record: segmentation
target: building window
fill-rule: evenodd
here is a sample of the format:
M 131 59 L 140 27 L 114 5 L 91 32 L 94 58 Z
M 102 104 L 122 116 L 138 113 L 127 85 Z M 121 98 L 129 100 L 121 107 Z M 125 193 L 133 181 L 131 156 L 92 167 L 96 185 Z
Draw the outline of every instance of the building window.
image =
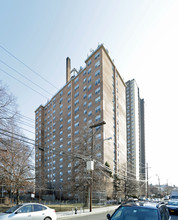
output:
M 88 124 L 91 124 L 92 123 L 92 119 L 91 118 L 88 122 Z
M 98 158 L 101 157 L 101 152 L 97 153 L 96 155 Z
M 101 139 L 101 134 L 97 134 L 96 137 L 96 139 Z
M 79 96 L 79 92 L 77 92 L 76 94 L 75 92 L 74 98 L 78 97 Z
M 75 107 L 79 102 L 79 99 L 77 99 L 74 103 Z
M 91 60 L 88 61 L 88 67 L 91 63 Z
M 87 82 L 87 78 L 84 78 L 83 81 L 83 83 L 86 83 Z
M 95 55 L 95 59 L 96 59 L 100 56 L 100 52 L 99 52 Z
M 75 108 L 75 112 L 76 114 L 79 110 L 79 106 Z
M 75 91 L 79 88 L 79 84 L 77 85 L 76 85 L 74 89 Z
M 88 96 L 88 100 L 92 98 L 92 94 L 90 93 Z
M 69 133 L 68 136 L 68 138 L 71 138 L 71 133 Z
M 68 124 L 71 123 L 71 119 L 68 119 Z
M 95 90 L 95 94 L 99 94 L 100 92 L 100 87 L 99 87 Z
M 79 122 L 78 122 L 74 124 L 74 126 L 75 128 L 79 126 Z
M 100 78 L 99 78 L 95 81 L 95 85 L 98 85 L 100 82 Z
M 83 104 L 84 108 L 87 104 L 87 103 L 86 100 Z
M 92 73 L 91 72 L 91 67 L 88 71 L 88 74 Z
M 99 115 L 95 117 L 95 121 L 99 121 L 101 119 L 101 115 Z
M 61 91 L 60 94 L 61 97 L 63 95 L 63 91 Z
M 86 69 L 83 73 L 83 76 L 86 75 Z
M 86 117 L 82 120 L 85 122 L 87 122 L 87 118 Z
M 88 116 L 91 116 L 92 115 L 92 111 L 90 111 L 89 113 L 88 111 Z
M 71 115 L 71 112 L 68 112 L 68 117 L 72 116 Z
M 88 83 L 91 82 L 92 78 L 91 80 L 91 76 L 89 77 L 88 78 Z
M 79 114 L 77 114 L 74 118 L 74 120 L 77 120 L 79 118 Z
M 68 97 L 71 93 L 71 90 L 68 91 Z
M 84 100 L 87 96 L 86 92 L 83 96 L 83 98 Z
M 71 108 L 71 105 L 68 105 L 68 110 L 72 109 Z
M 85 108 L 84 113 L 85 114 L 87 114 L 87 110 Z
M 96 114 L 98 112 L 100 112 L 101 108 L 101 106 L 97 106 L 95 109 Z
M 95 72 L 95 77 L 99 75 L 100 75 L 100 69 Z
M 95 103 L 101 102 L 100 101 L 100 96 L 99 96 L 95 99 Z
M 92 105 L 92 102 L 88 103 L 88 107 L 89 109 Z
M 74 83 L 77 83 L 79 81 L 79 77 L 77 77 L 74 81 Z
M 78 135 L 79 134 L 79 130 L 76 130 L 74 133 L 74 135 Z
M 100 60 L 95 63 L 95 68 L 99 67 L 100 65 Z
M 67 102 L 69 103 L 71 100 L 71 98 L 68 98 Z
M 93 85 L 89 85 L 88 87 L 88 91 L 91 90 L 92 86 Z
M 83 88 L 83 90 L 84 92 L 87 88 L 86 84 Z

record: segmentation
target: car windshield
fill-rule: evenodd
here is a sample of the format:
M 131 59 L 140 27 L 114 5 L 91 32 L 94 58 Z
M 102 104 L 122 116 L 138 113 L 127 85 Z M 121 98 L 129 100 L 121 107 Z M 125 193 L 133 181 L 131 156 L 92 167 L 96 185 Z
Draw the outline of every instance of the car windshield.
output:
M 178 206 L 178 201 L 170 201 L 169 200 L 168 205 L 177 206 Z
M 158 220 L 158 213 L 156 209 L 140 207 L 121 207 L 115 212 L 111 219 L 112 220 L 140 220 L 138 219 L 147 220 Z
M 6 211 L 4 212 L 7 213 L 12 213 L 18 209 L 18 208 L 22 206 L 23 205 L 17 205 L 12 207 Z

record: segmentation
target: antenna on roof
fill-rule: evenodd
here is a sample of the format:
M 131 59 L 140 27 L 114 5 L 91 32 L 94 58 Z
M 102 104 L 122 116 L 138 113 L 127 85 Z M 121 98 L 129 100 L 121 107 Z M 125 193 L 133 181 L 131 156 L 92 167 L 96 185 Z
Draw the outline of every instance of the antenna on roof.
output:
M 95 51 L 91 48 L 90 51 L 91 53 Z

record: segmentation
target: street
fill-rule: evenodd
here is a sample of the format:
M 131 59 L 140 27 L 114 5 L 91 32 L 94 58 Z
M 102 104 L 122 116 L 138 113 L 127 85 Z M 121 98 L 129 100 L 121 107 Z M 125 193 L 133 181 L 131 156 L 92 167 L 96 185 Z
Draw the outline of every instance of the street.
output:
M 95 214 L 87 215 L 83 216 L 81 215 L 76 216 L 75 214 L 75 216 L 60 218 L 60 220 L 64 219 L 67 220 L 65 219 L 69 220 L 71 219 L 80 220 L 84 219 L 87 220 L 106 220 L 107 219 L 106 216 L 108 212 L 104 212 L 104 213 Z M 112 213 L 111 211 L 110 213 Z M 59 218 L 57 219 L 59 220 Z
M 64 219 L 67 220 L 71 220 L 69 219 L 73 220 L 71 219 L 80 220 L 84 219 L 87 220 L 106 220 L 107 218 L 106 219 L 107 212 L 103 212 L 105 213 L 94 214 L 82 216 L 83 215 L 76 216 L 75 214 L 75 216 L 60 218 L 60 220 Z M 176 216 L 177 215 L 172 215 L 171 218 L 171 220 L 178 220 L 178 215 Z M 111 211 L 110 213 L 112 213 Z

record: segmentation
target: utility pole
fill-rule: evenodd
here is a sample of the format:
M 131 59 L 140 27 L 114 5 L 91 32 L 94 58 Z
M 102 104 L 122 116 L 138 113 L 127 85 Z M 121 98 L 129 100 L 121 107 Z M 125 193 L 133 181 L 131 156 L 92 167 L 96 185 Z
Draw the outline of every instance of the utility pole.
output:
M 94 143 L 93 139 L 94 133 L 93 134 L 93 128 L 104 125 L 105 124 L 107 123 L 104 121 L 101 122 L 93 125 L 92 125 L 88 128 L 91 128 L 92 130 L 92 139 L 91 154 L 91 161 L 89 161 L 90 163 L 89 162 L 90 166 L 91 179 L 90 184 L 90 212 L 92 212 L 92 199 L 93 183 L 93 175 L 94 165 L 93 158 L 94 154 L 93 156 L 94 147 Z
M 146 165 L 147 180 L 147 188 L 146 186 L 147 197 L 148 199 L 148 193 L 149 195 L 148 190 L 149 192 L 148 186 L 149 188 L 148 179 L 148 162 Z

